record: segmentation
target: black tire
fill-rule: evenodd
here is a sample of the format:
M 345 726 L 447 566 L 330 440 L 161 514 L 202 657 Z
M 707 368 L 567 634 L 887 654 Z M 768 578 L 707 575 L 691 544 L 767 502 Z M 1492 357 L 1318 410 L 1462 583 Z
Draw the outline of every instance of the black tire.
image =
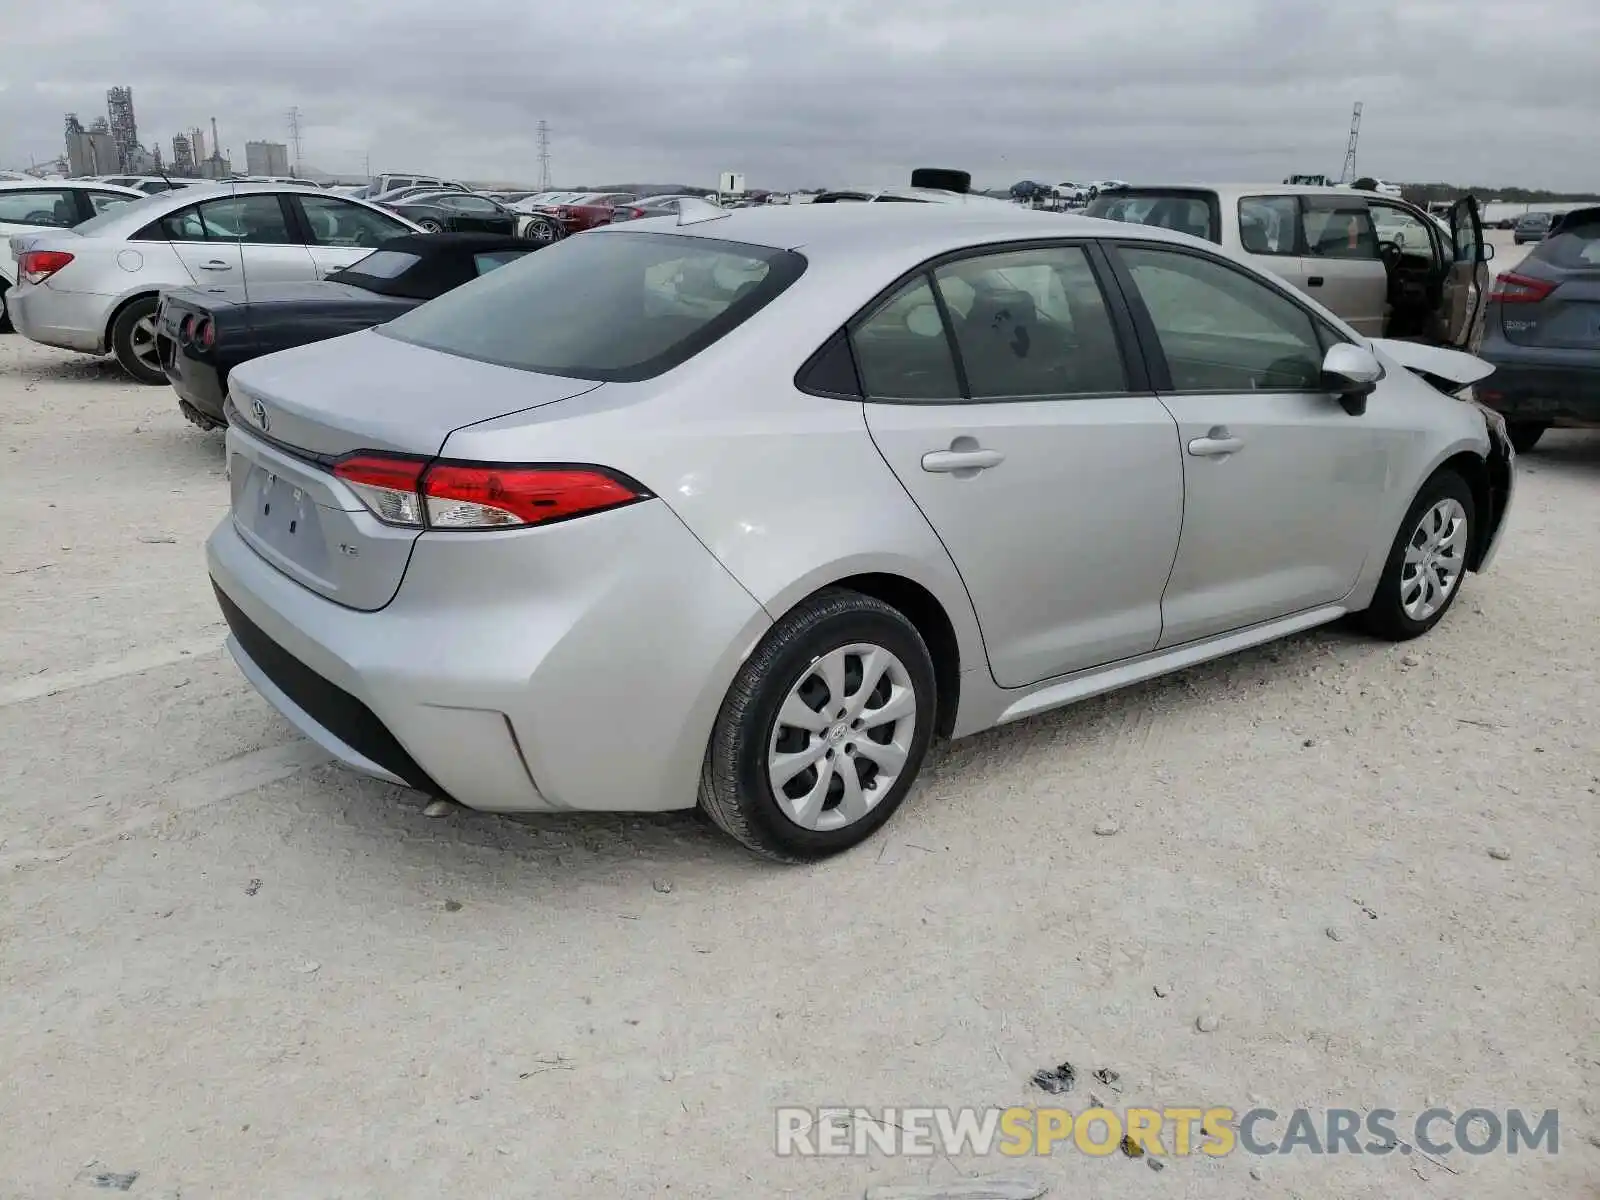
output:
M 6 295 L 10 285 L 6 280 L 0 277 L 0 334 L 12 332 L 13 325 L 6 307 Z
M 1549 427 L 1548 423 L 1538 422 L 1522 422 L 1507 422 L 1507 433 L 1514 449 L 1519 454 L 1527 453 L 1535 447 Z
M 899 611 L 869 596 L 832 588 L 806 600 L 776 623 L 742 667 L 722 706 L 708 746 L 699 792 L 700 806 L 721 829 L 759 855 L 780 862 L 815 862 L 864 842 L 889 820 L 909 791 L 927 753 L 936 721 L 937 688 L 931 655 L 918 631 Z M 916 705 L 913 733 L 896 781 L 866 816 L 839 829 L 806 829 L 782 812 L 767 773 L 767 754 L 773 738 L 779 710 L 791 690 L 822 656 L 853 643 L 870 643 L 891 651 L 905 667 Z M 840 758 L 854 770 L 857 760 Z
M 1476 538 L 1476 511 L 1471 489 L 1459 474 L 1447 469 L 1437 473 L 1427 481 L 1408 510 L 1393 543 L 1371 605 L 1359 616 L 1360 624 L 1371 635 L 1390 641 L 1403 641 L 1418 637 L 1432 628 L 1444 617 L 1459 595 L 1467 573 L 1465 564 Z M 1416 619 L 1406 613 L 1402 601 L 1402 578 L 1407 547 L 1422 533 L 1420 526 L 1426 514 L 1444 499 L 1455 499 L 1467 515 L 1461 568 L 1442 605 L 1427 617 Z
M 135 331 L 140 322 L 152 319 L 158 305 L 158 298 L 153 295 L 136 299 L 119 312 L 112 326 L 112 351 L 121 367 L 138 382 L 148 385 L 167 385 L 169 381 L 164 371 L 141 360 L 135 348 Z

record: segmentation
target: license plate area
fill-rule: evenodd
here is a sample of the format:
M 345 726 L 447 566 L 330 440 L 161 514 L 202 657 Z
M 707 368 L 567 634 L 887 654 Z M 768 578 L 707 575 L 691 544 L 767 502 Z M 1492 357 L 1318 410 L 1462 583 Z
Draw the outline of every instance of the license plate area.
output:
M 235 506 L 235 519 L 249 534 L 258 547 L 270 550 L 286 561 L 324 580 L 328 578 L 328 557 L 323 511 L 305 489 L 267 467 L 245 458 L 236 458 L 231 469 L 247 471 Z

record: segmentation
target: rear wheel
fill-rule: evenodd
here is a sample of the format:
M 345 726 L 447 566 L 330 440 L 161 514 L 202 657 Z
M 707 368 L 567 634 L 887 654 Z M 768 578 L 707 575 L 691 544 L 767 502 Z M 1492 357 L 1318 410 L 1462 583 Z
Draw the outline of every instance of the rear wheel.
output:
M 10 285 L 5 279 L 0 278 L 0 334 L 11 332 L 13 327 L 6 305 L 6 294 Z
M 423 232 L 431 234 L 437 234 L 443 232 L 444 227 L 440 222 L 433 219 L 423 219 L 418 221 L 418 226 Z
M 112 350 L 119 364 L 137 381 L 149 385 L 167 384 L 168 379 L 158 359 L 155 326 L 155 315 L 158 303 L 157 297 L 140 297 L 127 305 L 118 315 L 112 327 Z
M 718 826 L 755 852 L 771 859 L 792 862 L 818 860 L 860 844 L 887 822 L 909 791 L 931 742 L 936 702 L 935 675 L 929 651 L 915 627 L 896 609 L 860 593 L 838 590 L 818 594 L 783 617 L 745 663 L 724 702 L 708 747 L 700 790 L 701 805 Z
M 1373 635 L 1392 641 L 1408 640 L 1427 632 L 1442 619 L 1460 591 L 1475 530 L 1475 505 L 1470 487 L 1460 475 L 1445 469 L 1426 482 L 1408 511 L 1395 540 L 1370 607 L 1361 616 L 1362 625 Z
M 523 231 L 523 237 L 527 240 L 541 244 L 546 244 L 559 239 L 559 233 L 553 221 L 543 217 L 533 217 Z
M 1548 423 L 1538 422 L 1507 422 L 1507 433 L 1513 447 L 1518 454 L 1526 453 L 1534 448 L 1549 427 Z

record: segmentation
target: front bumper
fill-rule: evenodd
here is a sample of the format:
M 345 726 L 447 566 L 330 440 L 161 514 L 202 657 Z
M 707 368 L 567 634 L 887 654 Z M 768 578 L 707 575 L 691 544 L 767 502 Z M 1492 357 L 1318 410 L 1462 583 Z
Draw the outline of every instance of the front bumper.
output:
M 771 623 L 759 606 L 659 500 L 538 529 L 474 534 L 426 533 L 419 538 L 395 600 L 377 613 L 345 608 L 303 587 L 255 554 L 226 517 L 206 544 L 209 569 L 232 632 L 230 648 L 246 675 L 291 723 L 349 767 L 370 776 L 449 796 L 470 808 L 496 812 L 555 810 L 663 811 L 694 806 L 701 763 L 716 714 L 742 658 Z
M 105 335 L 112 298 L 93 294 L 58 290 L 46 283 L 38 286 L 19 285 L 7 291 L 7 308 L 15 328 L 26 337 L 41 344 L 97 355 L 106 354 Z
M 1510 440 L 1503 417 L 1499 413 L 1480 402 L 1474 402 L 1483 414 L 1491 445 L 1488 463 L 1491 495 L 1496 499 L 1492 522 L 1474 570 L 1480 574 L 1490 568 L 1502 544 L 1515 494 L 1517 473 L 1515 450 Z

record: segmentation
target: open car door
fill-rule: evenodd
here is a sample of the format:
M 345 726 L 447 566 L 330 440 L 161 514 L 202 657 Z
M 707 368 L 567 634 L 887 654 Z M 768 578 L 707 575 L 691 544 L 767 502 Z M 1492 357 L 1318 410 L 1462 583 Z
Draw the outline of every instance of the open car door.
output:
M 1469 350 L 1479 343 L 1487 307 L 1487 298 L 1491 282 L 1488 260 L 1494 250 L 1485 242 L 1478 204 L 1474 196 L 1466 195 L 1452 205 L 1448 216 L 1454 258 L 1446 279 L 1444 290 L 1448 344 L 1462 350 Z

